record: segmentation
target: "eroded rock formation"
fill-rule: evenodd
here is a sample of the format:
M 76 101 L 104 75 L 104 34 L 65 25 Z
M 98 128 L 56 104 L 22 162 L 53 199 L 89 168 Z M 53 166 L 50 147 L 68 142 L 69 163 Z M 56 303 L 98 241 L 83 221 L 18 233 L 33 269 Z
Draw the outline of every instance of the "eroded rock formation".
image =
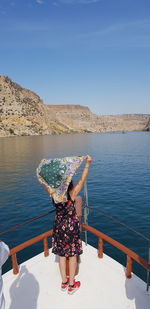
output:
M 4 76 L 0 76 L 0 136 L 25 135 L 33 135 L 56 134 L 79 132 L 98 132 L 121 131 L 150 130 L 150 115 L 137 114 L 121 115 L 99 116 L 92 113 L 88 107 L 77 105 L 45 105 L 38 95 L 31 91 L 23 88 L 19 85 L 15 83 L 9 78 Z

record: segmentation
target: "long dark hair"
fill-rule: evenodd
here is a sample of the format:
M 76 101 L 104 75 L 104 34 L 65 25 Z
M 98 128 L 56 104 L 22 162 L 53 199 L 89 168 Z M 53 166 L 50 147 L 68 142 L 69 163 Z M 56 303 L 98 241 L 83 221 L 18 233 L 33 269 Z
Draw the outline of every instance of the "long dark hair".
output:
M 67 199 L 69 200 L 70 199 L 70 195 L 69 192 L 73 189 L 74 185 L 73 186 L 73 181 L 71 179 L 71 183 L 70 181 L 67 191 Z

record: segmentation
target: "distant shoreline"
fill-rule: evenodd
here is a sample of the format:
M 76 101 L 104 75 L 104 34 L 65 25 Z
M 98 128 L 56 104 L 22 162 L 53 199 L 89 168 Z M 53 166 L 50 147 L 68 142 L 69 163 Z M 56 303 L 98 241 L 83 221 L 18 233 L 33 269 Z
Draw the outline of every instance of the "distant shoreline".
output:
M 40 97 L 37 94 L 30 90 L 23 88 L 8 77 L 0 75 L 0 137 L 15 136 L 30 136 L 53 135 L 80 133 L 90 133 L 113 132 L 142 131 L 150 131 L 150 114 L 129 114 L 107 115 L 97 115 L 91 112 L 89 107 L 80 105 L 62 104 L 57 105 L 49 104 L 44 104 Z
M 146 132 L 150 132 L 149 130 L 135 130 L 131 131 L 111 131 L 95 132 L 78 132 L 66 133 L 54 134 L 50 134 L 34 135 L 14 135 L 0 136 L 0 138 L 6 138 L 23 137 L 34 137 L 45 136 L 43 137 L 48 136 L 61 136 L 68 135 L 83 134 L 83 135 L 86 134 L 101 134 L 114 133 L 118 133 L 123 134 L 130 133 L 135 132 L 133 133 L 139 132 L 143 133 Z

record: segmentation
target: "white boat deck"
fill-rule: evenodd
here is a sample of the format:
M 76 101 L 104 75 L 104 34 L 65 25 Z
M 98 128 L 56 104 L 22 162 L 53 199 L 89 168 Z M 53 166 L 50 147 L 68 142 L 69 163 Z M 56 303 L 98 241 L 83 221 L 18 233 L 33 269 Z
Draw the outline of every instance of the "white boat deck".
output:
M 83 245 L 84 252 L 81 256 L 81 258 L 79 274 L 75 277 L 81 281 L 81 288 L 72 295 L 68 295 L 67 292 L 63 292 L 59 289 L 61 283 L 57 258 L 55 255 L 50 253 L 49 257 L 45 258 L 42 253 L 20 265 L 20 272 L 17 276 L 12 274 L 12 270 L 3 275 L 4 287 L 4 292 L 6 303 L 6 309 L 59 309 L 75 309 L 79 308 L 88 309 L 128 309 L 150 309 L 150 293 L 146 293 L 146 284 L 141 280 L 137 276 L 133 275 L 132 279 L 126 279 L 125 274 L 125 270 L 123 266 L 106 255 L 105 254 L 102 260 L 97 257 L 97 250 L 89 245 L 87 246 Z

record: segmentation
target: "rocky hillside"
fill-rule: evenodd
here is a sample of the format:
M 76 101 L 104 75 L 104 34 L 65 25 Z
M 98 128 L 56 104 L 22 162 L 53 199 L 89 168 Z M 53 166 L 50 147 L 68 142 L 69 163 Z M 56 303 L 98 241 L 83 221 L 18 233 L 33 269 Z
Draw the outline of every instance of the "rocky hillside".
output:
M 56 134 L 78 132 L 100 132 L 117 131 L 150 130 L 150 115 L 142 115 L 138 114 L 109 116 L 98 116 L 92 113 L 88 107 L 77 105 L 45 105 L 38 95 L 31 91 L 23 88 L 19 85 L 11 81 L 11 79 L 4 76 L 0 76 L 0 136 L 25 135 L 33 135 Z
M 98 116 L 94 114 L 90 111 L 88 107 L 84 107 L 76 105 L 77 106 L 66 106 L 60 105 L 54 108 L 53 105 L 48 105 L 49 109 L 54 111 L 55 109 L 57 120 L 58 120 L 64 123 L 70 128 L 78 132 L 100 132 L 123 131 L 123 132 L 130 131 L 145 131 L 150 129 L 150 115 L 136 114 L 116 115 L 102 116 Z
M 55 112 L 47 108 L 47 105 L 45 105 L 38 95 L 31 91 L 23 88 L 19 85 L 13 82 L 9 78 L 4 76 L 0 76 L 0 136 L 19 135 L 30 135 L 51 134 L 55 133 L 67 132 L 66 127 L 62 124 L 57 123 L 55 119 Z

